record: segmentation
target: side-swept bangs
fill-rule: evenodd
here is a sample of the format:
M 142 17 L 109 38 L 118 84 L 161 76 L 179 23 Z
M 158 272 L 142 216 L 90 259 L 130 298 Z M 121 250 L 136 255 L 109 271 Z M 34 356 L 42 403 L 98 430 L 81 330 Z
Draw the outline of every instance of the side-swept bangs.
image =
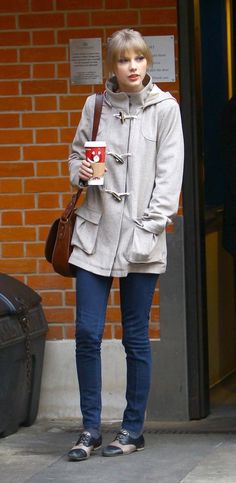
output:
M 107 64 L 108 68 L 112 71 L 115 64 L 118 61 L 119 57 L 125 55 L 126 51 L 133 50 L 138 54 L 142 55 L 146 58 L 148 66 L 152 66 L 152 55 L 149 47 L 142 36 L 139 32 L 131 29 L 124 29 L 113 33 L 111 37 L 108 42 L 107 53 Z

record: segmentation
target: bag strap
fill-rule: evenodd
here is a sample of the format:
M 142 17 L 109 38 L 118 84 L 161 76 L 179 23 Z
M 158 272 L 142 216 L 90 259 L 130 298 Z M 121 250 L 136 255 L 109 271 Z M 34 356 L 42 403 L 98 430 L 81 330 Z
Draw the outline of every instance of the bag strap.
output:
M 62 215 L 61 216 L 61 221 L 67 222 L 75 208 L 77 202 L 82 192 L 82 188 L 79 188 L 77 192 L 72 195 L 72 198 L 69 203 L 66 207 Z
M 101 114 L 103 102 L 103 93 L 96 93 L 95 107 L 94 114 L 93 124 L 92 137 L 92 141 L 95 141 L 96 139 L 99 125 Z
M 93 123 L 92 137 L 92 141 L 96 140 L 99 125 L 101 114 L 103 102 L 103 93 L 96 93 L 95 105 Z M 71 201 L 69 203 L 65 209 L 60 219 L 66 222 L 74 210 L 78 200 L 82 192 L 82 188 L 78 188 L 78 189 L 77 193 L 73 194 Z

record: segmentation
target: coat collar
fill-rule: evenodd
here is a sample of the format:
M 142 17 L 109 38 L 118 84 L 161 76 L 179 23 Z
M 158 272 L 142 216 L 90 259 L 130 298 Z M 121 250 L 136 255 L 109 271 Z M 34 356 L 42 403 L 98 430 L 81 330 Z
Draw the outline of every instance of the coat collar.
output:
M 152 78 L 147 73 L 144 80 L 144 87 L 141 91 L 133 93 L 120 92 L 116 92 L 118 86 L 117 81 L 115 76 L 109 79 L 106 83 L 106 90 L 105 95 L 107 102 L 111 105 L 116 108 L 126 110 L 124 111 L 129 112 L 130 108 L 130 102 L 132 105 L 132 107 L 144 107 L 147 99 L 153 88 Z

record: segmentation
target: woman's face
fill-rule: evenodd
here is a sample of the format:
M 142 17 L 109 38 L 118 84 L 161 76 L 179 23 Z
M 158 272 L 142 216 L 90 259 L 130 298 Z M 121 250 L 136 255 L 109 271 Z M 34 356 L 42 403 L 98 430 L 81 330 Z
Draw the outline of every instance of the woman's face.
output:
M 142 82 L 146 74 L 147 68 L 147 60 L 142 54 L 138 54 L 132 49 L 125 52 L 124 55 L 120 55 L 118 59 L 113 68 L 114 73 L 117 79 L 120 91 L 127 92 L 137 92 L 143 90 L 143 84 Z

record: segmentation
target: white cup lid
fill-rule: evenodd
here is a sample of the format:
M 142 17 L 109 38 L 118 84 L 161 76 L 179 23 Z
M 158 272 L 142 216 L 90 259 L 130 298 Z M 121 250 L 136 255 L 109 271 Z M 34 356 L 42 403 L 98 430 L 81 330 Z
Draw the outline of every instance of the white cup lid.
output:
M 104 141 L 90 141 L 86 142 L 84 146 L 85 148 L 88 147 L 106 147 L 106 142 Z

